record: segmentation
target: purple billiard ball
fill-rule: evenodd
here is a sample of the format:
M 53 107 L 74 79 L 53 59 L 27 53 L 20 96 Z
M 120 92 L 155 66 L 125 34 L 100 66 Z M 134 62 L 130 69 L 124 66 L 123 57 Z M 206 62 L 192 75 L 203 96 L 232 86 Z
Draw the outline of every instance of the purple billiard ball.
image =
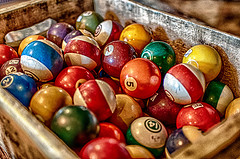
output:
M 59 22 L 61 23 L 57 23 L 51 26 L 47 33 L 47 39 L 51 41 L 57 45 L 61 48 L 62 46 L 62 42 L 65 36 L 69 33 L 74 30 L 74 27 L 73 26 L 69 24 L 64 22 Z

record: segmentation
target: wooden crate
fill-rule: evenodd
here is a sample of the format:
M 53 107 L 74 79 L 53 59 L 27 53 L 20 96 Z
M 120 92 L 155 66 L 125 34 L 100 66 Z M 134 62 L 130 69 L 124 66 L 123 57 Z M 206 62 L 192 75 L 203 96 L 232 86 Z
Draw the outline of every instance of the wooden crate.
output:
M 134 22 L 140 23 L 151 27 L 153 31 L 154 39 L 168 42 L 174 49 L 178 57 L 177 62 L 180 63 L 183 55 L 187 49 L 196 44 L 207 44 L 213 46 L 220 54 L 223 61 L 223 69 L 217 79 L 227 84 L 233 90 L 235 97 L 240 97 L 240 64 L 239 60 L 240 54 L 240 40 L 239 38 L 211 28 L 203 26 L 175 16 L 160 11 L 129 0 L 96 0 L 92 1 L 84 0 L 70 0 L 66 1 L 60 0 L 56 1 L 52 0 L 38 0 L 34 1 L 24 2 L 20 5 L 12 8 L 5 8 L 5 10 L 0 9 L 0 21 L 4 23 L 0 27 L 0 43 L 4 42 L 3 37 L 7 32 L 28 27 L 50 17 L 58 21 L 64 21 L 74 25 L 77 17 L 80 13 L 86 10 L 94 10 L 107 19 L 112 19 L 121 22 L 124 26 Z M 4 140 L 0 144 L 3 147 L 2 154 L 6 154 L 10 157 L 21 158 L 78 158 L 66 145 L 56 138 L 56 136 L 43 125 L 33 116 L 17 101 L 8 93 L 4 90 L 0 89 L 0 121 L 1 134 Z M 175 158 L 220 158 L 224 156 L 224 158 L 235 158 L 240 156 L 240 152 L 236 151 L 240 144 L 239 140 L 240 132 L 240 116 L 236 115 L 228 120 L 222 122 L 207 133 L 195 144 L 190 144 L 172 155 Z M 19 16 L 19 12 L 24 14 Z

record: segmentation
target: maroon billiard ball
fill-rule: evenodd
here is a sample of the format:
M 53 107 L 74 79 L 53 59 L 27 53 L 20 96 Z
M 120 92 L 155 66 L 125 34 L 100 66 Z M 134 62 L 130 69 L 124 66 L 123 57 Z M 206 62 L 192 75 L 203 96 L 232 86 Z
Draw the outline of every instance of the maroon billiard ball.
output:
M 69 24 L 64 22 L 60 22 L 60 23 L 53 24 L 49 29 L 47 33 L 47 39 L 51 41 L 57 45 L 57 46 L 61 48 L 62 47 L 62 43 L 65 36 L 72 31 L 75 30 L 73 26 Z
M 99 77 L 101 78 L 97 78 L 104 81 L 108 83 L 113 89 L 115 93 L 115 94 L 119 94 L 122 93 L 121 86 L 120 88 L 120 83 L 116 81 L 111 78 L 105 77 Z
M 122 69 L 125 64 L 131 60 L 136 58 L 137 56 L 137 55 L 134 49 L 131 45 L 126 42 L 117 40 L 117 41 L 110 42 L 109 45 L 108 43 L 104 49 L 102 57 L 102 66 L 104 70 L 108 75 L 118 78 L 120 78 L 120 74 Z
M 149 99 L 147 109 L 148 114 L 153 117 L 158 119 L 159 120 L 163 123 L 167 125 L 175 125 L 177 116 L 182 107 L 182 105 L 176 103 L 170 100 L 164 91 L 163 87 L 159 87 L 161 88 L 150 98 Z
M 83 83 L 89 80 L 93 80 L 94 78 L 94 77 L 90 71 L 85 68 L 81 66 L 70 66 L 68 67 L 67 67 L 60 72 L 56 78 L 55 83 L 55 85 L 64 89 L 65 90 L 73 97 L 74 93 L 75 93 L 76 89 L 77 88 Z
M 12 59 L 14 58 L 18 58 L 18 54 L 17 53 L 13 48 L 9 46 L 4 44 L 0 44 L 0 67 L 7 61 Z
M 7 75 L 11 73 L 19 72 L 23 72 L 21 68 L 20 62 L 20 58 L 14 58 L 12 59 L 7 61 L 1 66 L 0 71 L 0 79 Z

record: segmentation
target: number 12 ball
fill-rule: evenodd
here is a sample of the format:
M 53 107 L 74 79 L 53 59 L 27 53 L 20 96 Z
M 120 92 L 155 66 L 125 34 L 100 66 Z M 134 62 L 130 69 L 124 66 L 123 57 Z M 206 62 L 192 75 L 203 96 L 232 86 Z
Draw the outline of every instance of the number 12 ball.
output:
M 147 59 L 141 58 L 136 58 L 126 63 L 122 69 L 120 76 L 120 83 L 124 91 L 129 95 L 133 97 L 138 98 L 145 99 L 152 96 L 158 89 L 160 87 L 161 81 L 161 73 L 159 69 L 156 64 L 155 64 L 151 61 Z

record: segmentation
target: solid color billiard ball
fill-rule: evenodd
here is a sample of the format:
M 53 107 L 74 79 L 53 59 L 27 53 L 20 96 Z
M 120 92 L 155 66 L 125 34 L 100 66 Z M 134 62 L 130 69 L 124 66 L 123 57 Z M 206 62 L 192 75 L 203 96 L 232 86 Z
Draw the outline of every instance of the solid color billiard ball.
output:
M 127 150 L 126 149 L 124 144 L 117 140 L 113 138 L 105 137 L 101 137 L 94 139 L 87 143 L 81 150 L 78 154 L 81 159 L 93 159 L 91 158 L 98 159 L 105 159 L 109 158 L 116 159 L 131 159 L 131 157 Z
M 203 99 L 202 101 L 209 104 L 214 107 L 214 108 L 220 112 L 221 116 L 224 116 L 226 108 L 234 98 L 233 94 L 230 88 L 225 84 L 219 81 L 211 81 L 208 85 L 206 89 L 204 94 Z
M 72 31 L 75 30 L 73 26 L 67 23 L 63 22 L 58 22 L 60 23 L 53 24 L 49 29 L 47 32 L 47 39 L 53 42 L 54 43 L 60 48 L 62 47 L 62 43 L 65 36 Z
M 96 29 L 99 24 L 104 21 L 104 18 L 99 14 L 93 11 L 86 11 L 84 12 L 77 18 L 76 23 L 76 30 L 83 29 L 85 29 L 92 33 L 94 35 Z
M 101 80 L 95 79 L 97 80 L 89 80 L 79 86 L 76 90 L 73 97 L 74 103 L 76 105 L 81 105 L 86 107 L 92 111 L 96 116 L 99 121 L 103 121 L 110 117 L 114 112 L 116 108 L 116 97 L 114 91 L 109 84 Z
M 145 99 L 150 97 L 157 91 L 160 86 L 161 82 L 161 73 L 158 67 L 151 61 L 147 59 L 141 58 L 136 58 L 126 63 L 122 69 L 120 76 L 120 83 L 123 90 L 129 95 L 136 98 Z
M 191 126 L 182 126 L 184 127 L 175 130 L 170 134 L 167 140 L 165 148 L 165 153 L 167 158 L 171 158 L 171 154 L 189 144 L 194 144 L 199 138 L 203 136 L 201 130 L 200 131 L 197 127 Z
M 52 118 L 55 112 L 57 112 L 60 108 L 65 106 L 72 105 L 72 99 L 70 95 L 63 89 L 59 87 L 54 86 L 50 86 L 52 87 L 43 88 L 37 91 L 33 96 L 31 100 L 29 108 L 35 115 L 38 119 L 43 122 L 48 126 L 49 126 Z
M 210 105 L 206 103 L 202 102 L 197 102 L 199 103 L 195 103 L 187 105 L 182 108 L 178 114 L 176 121 L 176 127 L 179 128 L 189 125 L 198 127 L 200 129 L 205 132 L 206 131 L 215 125 L 220 122 L 220 118 L 218 112 Z
M 142 49 L 141 57 L 144 58 L 148 59 L 152 61 L 159 67 L 163 77 L 169 69 L 176 64 L 176 58 L 175 53 L 172 47 L 168 44 L 164 42 L 160 41 L 154 41 L 145 46 L 143 50 Z
M 121 142 L 124 143 L 126 143 L 125 137 L 123 133 L 118 127 L 111 123 L 107 122 L 103 122 L 99 124 L 100 128 L 99 127 L 99 132 L 97 137 L 110 137 L 116 139 Z
M 0 44 L 0 67 L 7 61 L 12 59 L 14 58 L 18 58 L 18 54 L 17 53 L 13 48 L 9 46 L 4 44 Z
M 234 115 L 240 113 L 240 98 L 237 98 L 235 99 L 227 106 L 225 114 L 225 118 L 229 118 L 229 117 Z
M 22 72 L 23 72 L 20 64 L 20 58 L 14 58 L 12 59 L 7 61 L 1 66 L 0 71 L 0 76 L 1 80 L 4 76 L 11 74 L 9 73 Z
M 95 34 L 94 33 L 95 39 L 98 43 L 100 47 L 101 47 L 107 44 L 112 41 L 119 40 L 120 35 L 123 29 L 123 27 L 122 25 L 115 21 L 110 20 L 106 20 L 102 22 L 96 27 Z
M 28 76 L 20 72 L 15 72 L 17 73 L 13 73 L 6 76 L 1 80 L 1 87 L 8 91 L 10 93 L 20 101 L 24 106 L 28 107 L 31 99 L 34 94 L 37 90 L 37 86 L 34 80 Z
M 193 66 L 189 64 L 183 63 L 176 65 L 169 69 L 165 76 L 163 80 L 163 85 L 165 92 L 170 99 L 174 102 L 180 104 L 186 105 L 197 101 L 204 94 L 205 88 L 205 79 L 203 74 L 200 70 Z
M 167 131 L 163 124 L 161 122 L 154 118 L 150 117 L 142 117 L 135 119 L 131 124 L 127 131 L 126 136 L 127 144 L 130 145 L 139 145 L 143 146 L 149 150 L 155 157 L 159 157 L 162 153 L 164 150 L 165 143 L 167 139 L 168 136 Z
M 51 130 L 61 139 L 70 147 L 75 147 L 82 146 L 88 142 L 89 141 L 93 139 L 97 136 L 99 129 L 98 121 L 97 120 L 95 116 L 90 110 L 83 106 L 73 105 L 69 105 L 71 106 L 67 106 L 63 107 L 56 112 L 51 122 Z
M 142 146 L 138 145 L 128 145 L 124 148 L 126 148 L 130 155 L 131 155 L 132 159 L 155 159 L 155 158 L 151 152 L 147 149 Z
M 177 116 L 182 107 L 182 106 L 170 100 L 164 91 L 163 87 L 160 87 L 158 91 L 150 98 L 149 99 L 147 107 L 147 113 L 151 116 L 157 119 L 163 123 L 163 124 L 170 125 L 175 125 Z
M 67 44 L 64 51 L 64 58 L 67 65 L 70 66 L 74 65 L 86 67 L 87 69 L 92 70 L 101 64 L 101 55 L 100 48 L 98 44 L 94 39 L 87 36 L 81 35 L 70 40 Z
M 109 118 L 109 122 L 113 123 L 115 125 L 122 130 L 123 133 L 125 134 L 129 126 L 133 120 L 142 116 L 143 114 L 142 110 L 140 106 L 133 98 L 128 95 L 124 94 L 117 94 L 116 96 L 116 100 L 117 104 L 116 109 L 112 116 Z
M 133 24 L 131 24 L 124 28 L 120 36 L 119 40 L 128 42 L 129 44 L 133 46 L 138 53 L 139 58 L 142 51 L 142 50 L 147 44 L 151 42 L 152 38 L 151 34 L 152 34 L 149 28 L 141 24 L 135 23 Z
M 22 52 L 27 45 L 32 42 L 36 40 L 43 39 L 45 39 L 45 37 L 40 35 L 31 35 L 27 37 L 23 40 L 21 42 L 18 48 L 18 55 L 21 56 Z
M 63 56 L 61 51 L 59 47 L 53 43 L 48 40 L 36 40 L 27 45 L 23 51 L 20 60 L 20 62 L 23 72 L 37 81 L 44 82 L 45 82 L 49 81 L 55 78 L 60 71 L 62 70 L 63 64 Z
M 113 41 L 106 45 L 106 46 L 104 49 L 102 57 L 102 66 L 104 70 L 108 75 L 118 78 L 120 78 L 120 74 L 122 69 L 125 64 L 131 60 L 136 58 L 137 56 L 137 55 L 134 48 L 126 42 L 118 40 L 117 41 Z
M 189 49 L 185 54 L 182 61 L 184 63 L 188 63 L 195 66 L 195 67 L 199 68 L 200 71 L 203 72 L 204 76 L 205 76 L 206 82 L 208 82 L 216 78 L 218 75 L 220 73 L 222 64 L 220 55 L 219 54 L 213 47 L 206 45 L 196 45 Z
M 65 90 L 73 97 L 74 94 L 76 90 L 80 85 L 88 80 L 90 80 L 94 79 L 94 77 L 90 71 L 85 68 L 81 66 L 71 66 L 64 68 L 58 75 L 55 80 L 55 85 L 64 89 Z

